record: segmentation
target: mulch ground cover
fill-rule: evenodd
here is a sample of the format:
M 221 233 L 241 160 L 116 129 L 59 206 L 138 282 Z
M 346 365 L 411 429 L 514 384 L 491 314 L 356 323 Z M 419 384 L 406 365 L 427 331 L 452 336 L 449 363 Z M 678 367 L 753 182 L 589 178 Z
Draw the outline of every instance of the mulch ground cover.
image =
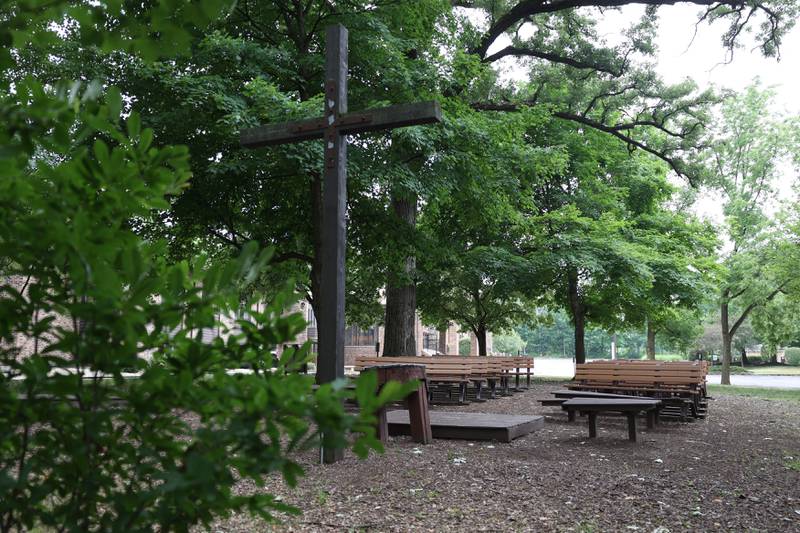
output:
M 599 416 L 598 439 L 589 440 L 585 418 L 570 424 L 558 408 L 540 406 L 535 399 L 548 397 L 560 384 L 537 384 L 529 391 L 483 403 L 437 409 L 547 416 L 544 428 L 511 443 L 435 440 L 432 445 L 419 446 L 406 437 L 391 438 L 383 455 L 373 455 L 362 461 L 351 455 L 336 465 L 319 466 L 313 453 L 301 458 L 307 474 L 293 490 L 277 479 L 265 489 L 304 510 L 303 515 L 281 517 L 282 524 L 266 524 L 245 516 L 234 516 L 213 526 L 214 531 L 475 531 L 659 531 L 800 531 L 800 415 L 800 403 L 718 395 L 710 402 L 708 419 L 685 423 L 664 421 L 652 431 L 640 424 L 639 443 L 628 442 L 625 418 Z M 242 483 L 237 489 L 244 492 L 257 489 Z

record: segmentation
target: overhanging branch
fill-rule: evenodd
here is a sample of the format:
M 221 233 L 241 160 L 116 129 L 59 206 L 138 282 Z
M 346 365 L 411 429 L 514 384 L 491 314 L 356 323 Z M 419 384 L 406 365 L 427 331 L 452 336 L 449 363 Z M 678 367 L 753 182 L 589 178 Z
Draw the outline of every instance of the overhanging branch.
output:
M 767 35 L 761 49 L 778 46 L 780 28 L 780 19 L 777 13 L 760 2 L 748 3 L 742 0 L 719 1 L 715 0 L 551 0 L 524 0 L 517 3 L 505 14 L 494 21 L 484 35 L 478 46 L 469 51 L 485 59 L 488 50 L 498 37 L 516 25 L 535 15 L 551 13 L 584 7 L 621 7 L 627 5 L 647 5 L 651 6 L 672 5 L 680 3 L 689 3 L 709 8 L 703 18 L 708 18 L 709 13 L 723 6 L 730 8 L 731 12 L 739 14 L 739 18 L 733 24 L 726 37 L 726 43 L 729 47 L 733 45 L 732 41 L 740 34 L 749 21 L 749 16 L 742 18 L 740 13 L 745 9 L 750 8 L 752 13 L 758 11 L 763 12 L 767 17 Z M 475 7 L 471 2 L 454 2 L 463 7 Z
M 674 172 L 693 183 L 693 178 L 686 173 L 679 160 L 632 137 L 626 133 L 637 127 L 648 127 L 653 125 L 650 121 L 634 122 L 612 125 L 608 125 L 584 116 L 562 111 L 553 111 L 553 116 L 583 125 L 610 134 L 626 143 L 629 147 L 640 149 L 667 163 Z M 519 111 L 520 105 L 508 102 L 500 103 L 472 103 L 473 109 L 484 111 L 499 111 L 512 112 Z M 680 133 L 672 133 L 672 135 L 680 137 Z
M 501 50 L 482 59 L 483 62 L 490 63 L 509 56 L 522 56 L 533 57 L 549 61 L 555 63 L 562 64 L 579 69 L 589 69 L 609 74 L 614 77 L 619 77 L 623 75 L 623 68 L 614 69 L 610 66 L 577 59 L 552 53 L 539 51 L 515 46 L 507 46 Z

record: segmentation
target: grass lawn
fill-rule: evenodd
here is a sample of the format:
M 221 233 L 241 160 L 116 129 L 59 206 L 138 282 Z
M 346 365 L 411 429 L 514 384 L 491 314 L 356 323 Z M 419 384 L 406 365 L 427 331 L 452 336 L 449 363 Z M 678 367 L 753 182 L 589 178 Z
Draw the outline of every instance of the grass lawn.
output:
M 770 400 L 780 400 L 800 402 L 800 389 L 785 389 L 735 386 L 725 386 L 708 384 L 709 396 L 722 395 L 732 395 L 753 397 Z
M 779 375 L 788 376 L 800 375 L 800 366 L 775 365 L 763 366 L 748 366 L 743 368 L 738 364 L 731 365 L 731 374 L 765 375 Z M 721 365 L 715 365 L 710 368 L 709 373 L 714 374 L 721 374 Z
M 751 374 L 762 375 L 800 375 L 800 366 L 777 365 L 773 366 L 765 366 L 747 367 L 748 372 Z

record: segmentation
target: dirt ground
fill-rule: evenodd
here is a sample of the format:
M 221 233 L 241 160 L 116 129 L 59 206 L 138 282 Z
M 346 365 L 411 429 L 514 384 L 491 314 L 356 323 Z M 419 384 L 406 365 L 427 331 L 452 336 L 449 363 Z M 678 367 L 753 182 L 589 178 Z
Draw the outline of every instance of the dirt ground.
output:
M 439 409 L 547 416 L 544 428 L 511 443 L 436 440 L 429 446 L 419 446 L 406 437 L 391 438 L 384 455 L 373 455 L 362 461 L 351 455 L 337 465 L 316 465 L 312 454 L 302 458 L 307 475 L 293 491 L 278 481 L 264 489 L 305 510 L 300 517 L 284 517 L 281 525 L 269 525 L 245 516 L 234 516 L 213 526 L 214 531 L 527 531 L 619 531 L 623 532 L 730 531 L 800 531 L 800 472 L 788 465 L 800 465 L 800 402 L 782 402 L 732 396 L 718 396 L 710 402 L 708 419 L 689 423 L 663 422 L 652 431 L 640 424 L 640 442 L 629 443 L 624 418 L 599 417 L 598 439 L 589 440 L 585 419 L 570 424 L 557 407 L 541 407 L 535 399 L 547 397 L 559 384 L 536 384 L 532 390 L 480 404 Z M 242 484 L 236 490 L 249 491 L 255 488 Z

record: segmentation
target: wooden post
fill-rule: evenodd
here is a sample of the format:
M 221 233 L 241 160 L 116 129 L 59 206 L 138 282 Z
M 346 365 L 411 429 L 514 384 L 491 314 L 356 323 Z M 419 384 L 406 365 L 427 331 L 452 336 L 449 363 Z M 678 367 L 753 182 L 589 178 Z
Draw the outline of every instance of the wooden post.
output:
M 647 411 L 647 428 L 650 429 L 654 429 L 656 422 L 657 413 L 655 409 Z
M 636 418 L 636 412 L 628 412 L 627 415 L 628 426 L 629 440 L 633 442 L 637 442 Z
M 593 411 L 588 412 L 589 434 L 589 438 L 596 438 L 597 434 L 597 413 Z
M 324 143 L 323 205 L 322 224 L 320 310 L 318 317 L 319 340 L 318 345 L 317 382 L 326 383 L 343 377 L 344 371 L 346 213 L 347 189 L 346 181 L 347 135 L 407 126 L 441 122 L 442 116 L 439 102 L 408 103 L 354 113 L 347 113 L 348 31 L 342 25 L 336 24 L 326 29 L 326 70 L 324 90 L 324 117 L 261 126 L 240 132 L 240 145 L 251 148 L 298 142 L 322 138 Z M 342 458 L 342 450 L 324 450 L 321 457 L 326 464 L 334 462 Z

